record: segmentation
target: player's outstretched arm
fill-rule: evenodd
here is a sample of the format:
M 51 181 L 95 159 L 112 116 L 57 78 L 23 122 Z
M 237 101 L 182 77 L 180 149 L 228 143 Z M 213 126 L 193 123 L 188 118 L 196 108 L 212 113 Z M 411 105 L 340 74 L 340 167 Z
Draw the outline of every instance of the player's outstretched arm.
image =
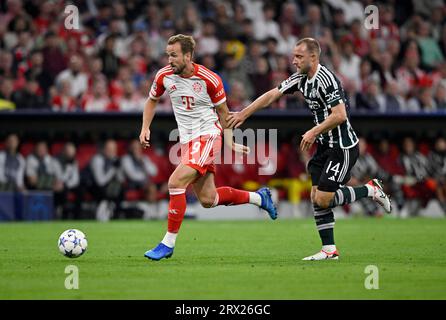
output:
M 279 91 L 277 87 L 275 87 L 259 97 L 249 105 L 239 112 L 230 113 L 226 119 L 228 124 L 228 127 L 232 128 L 236 128 L 240 127 L 247 118 L 255 112 L 260 109 L 264 108 L 268 106 L 272 103 L 280 98 L 283 94 Z
M 140 142 L 144 149 L 150 146 L 150 126 L 155 114 L 155 110 L 157 102 L 157 100 L 155 100 L 149 97 L 146 101 L 144 106 L 143 115 L 142 126 L 139 138 Z
M 223 130 L 225 144 L 230 147 L 236 152 L 240 153 L 244 153 L 248 154 L 250 152 L 250 148 L 246 146 L 239 144 L 235 143 L 233 140 L 233 132 L 231 128 L 229 128 L 226 120 L 229 115 L 229 110 L 227 106 L 226 102 L 224 102 L 216 107 L 216 109 L 220 119 L 220 122 L 224 131 Z

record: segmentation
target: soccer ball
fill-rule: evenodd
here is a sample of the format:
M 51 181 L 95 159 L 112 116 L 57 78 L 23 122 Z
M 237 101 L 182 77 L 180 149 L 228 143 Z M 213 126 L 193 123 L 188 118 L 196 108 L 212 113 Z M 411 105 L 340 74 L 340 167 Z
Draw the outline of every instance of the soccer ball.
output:
M 75 229 L 68 229 L 61 234 L 58 241 L 58 246 L 60 253 L 67 257 L 72 258 L 76 258 L 81 256 L 86 250 L 88 245 L 86 236 L 82 231 Z

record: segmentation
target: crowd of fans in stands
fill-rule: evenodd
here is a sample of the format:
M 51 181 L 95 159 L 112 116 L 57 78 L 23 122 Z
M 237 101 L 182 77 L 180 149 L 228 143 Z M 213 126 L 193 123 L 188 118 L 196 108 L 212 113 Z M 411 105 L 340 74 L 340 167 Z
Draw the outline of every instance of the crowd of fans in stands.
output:
M 54 199 L 58 218 L 95 218 L 102 220 L 119 217 L 119 213 L 124 211 L 123 203 L 143 203 L 146 207 L 140 207 L 142 212 L 147 211 L 146 217 L 156 218 L 156 206 L 159 201 L 168 197 L 166 182 L 175 165 L 170 157 L 172 145 L 156 146 L 143 151 L 138 140 L 108 139 L 100 146 L 90 142 L 76 144 L 62 141 L 49 144 L 44 141 L 20 143 L 19 136 L 10 133 L 0 145 L 0 191 L 48 190 L 54 192 Z M 421 141 L 417 143 L 411 136 L 406 136 L 397 144 L 391 143 L 389 139 L 383 138 L 378 141 L 367 142 L 365 138 L 360 138 L 360 156 L 352 171 L 352 177 L 349 183 L 353 185 L 363 184 L 375 177 L 383 180 L 387 191 L 391 196 L 398 212 L 406 210 L 406 215 L 414 215 L 427 205 L 431 199 L 436 199 L 446 215 L 446 139 L 441 135 L 430 143 Z M 259 169 L 272 164 L 257 159 L 251 164 L 245 159 L 236 159 L 234 155 L 231 163 L 222 163 L 217 166 L 216 184 L 254 191 L 264 184 L 277 190 L 281 200 L 286 200 L 295 205 L 304 199 L 309 200 L 311 184 L 305 168 L 311 154 L 299 151 L 297 137 L 279 142 L 277 158 L 270 156 L 277 169 L 269 175 L 259 175 Z M 373 201 L 366 199 L 361 201 L 362 213 L 373 216 L 382 213 Z M 92 203 L 93 215 L 83 215 L 86 203 Z M 407 207 L 412 201 L 415 205 Z
M 80 14 L 79 29 L 67 30 L 64 23 L 67 16 L 63 11 L 68 1 L 7 0 L 0 3 L 0 110 L 24 110 L 28 109 L 95 112 L 110 111 L 140 112 L 156 71 L 168 63 L 164 54 L 167 39 L 175 33 L 192 34 L 197 42 L 195 60 L 219 74 L 224 82 L 230 109 L 238 110 L 294 72 L 291 62 L 292 49 L 299 38 L 314 37 L 322 44 L 322 61 L 336 72 L 347 92 L 353 110 L 371 112 L 409 112 L 446 110 L 446 8 L 443 0 L 381 1 L 361 0 L 287 1 L 234 0 L 212 1 L 157 1 L 135 0 L 120 1 L 82 0 L 75 2 Z M 365 8 L 369 5 L 377 5 L 379 12 L 379 29 L 366 30 L 364 26 Z M 271 107 L 278 109 L 302 108 L 303 102 L 299 95 L 281 99 Z M 172 112 L 169 99 L 165 97 L 160 102 L 158 111 Z

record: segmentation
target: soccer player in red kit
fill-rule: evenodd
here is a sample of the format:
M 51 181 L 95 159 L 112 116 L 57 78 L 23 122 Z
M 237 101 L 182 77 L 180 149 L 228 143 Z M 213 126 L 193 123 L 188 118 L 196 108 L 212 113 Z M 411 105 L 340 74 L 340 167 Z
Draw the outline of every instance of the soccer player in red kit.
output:
M 159 70 L 152 85 L 149 96 L 145 104 L 140 139 L 141 145 L 145 148 L 150 147 L 150 128 L 155 112 L 157 101 L 166 90 L 169 94 L 179 130 L 181 149 L 181 161 L 168 180 L 169 194 L 168 229 L 162 241 L 154 248 L 145 253 L 145 257 L 154 260 L 172 257 L 176 239 L 186 210 L 186 188 L 191 184 L 196 195 L 203 207 L 209 208 L 221 205 L 235 205 L 247 203 L 253 204 L 267 211 L 272 220 L 277 218 L 277 210 L 271 198 L 270 190 L 265 187 L 253 192 L 235 189 L 227 186 L 216 188 L 214 180 L 215 168 L 214 160 L 220 151 L 223 131 L 225 135 L 225 140 L 235 151 L 247 153 L 249 149 L 245 146 L 233 143 L 232 130 L 227 129 L 226 121 L 229 111 L 226 102 L 226 97 L 222 82 L 218 75 L 201 65 L 197 64 L 192 61 L 195 46 L 195 40 L 190 36 L 179 34 L 169 38 L 166 50 L 170 64 Z

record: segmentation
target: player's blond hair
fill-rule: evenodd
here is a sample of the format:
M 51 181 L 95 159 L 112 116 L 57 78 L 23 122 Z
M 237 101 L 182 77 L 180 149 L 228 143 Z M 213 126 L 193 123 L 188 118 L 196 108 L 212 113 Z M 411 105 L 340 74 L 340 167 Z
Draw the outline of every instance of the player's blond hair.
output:
M 168 45 L 171 45 L 178 42 L 180 43 L 182 51 L 183 54 L 190 53 L 191 53 L 192 57 L 195 49 L 195 47 L 196 43 L 192 36 L 190 36 L 182 34 L 176 34 L 178 35 L 171 36 L 168 40 Z
M 296 45 L 297 46 L 304 43 L 305 44 L 306 44 L 307 49 L 310 53 L 314 53 L 315 54 L 319 57 L 321 54 L 321 48 L 319 43 L 316 39 L 307 37 L 309 38 L 304 38 L 298 41 Z

